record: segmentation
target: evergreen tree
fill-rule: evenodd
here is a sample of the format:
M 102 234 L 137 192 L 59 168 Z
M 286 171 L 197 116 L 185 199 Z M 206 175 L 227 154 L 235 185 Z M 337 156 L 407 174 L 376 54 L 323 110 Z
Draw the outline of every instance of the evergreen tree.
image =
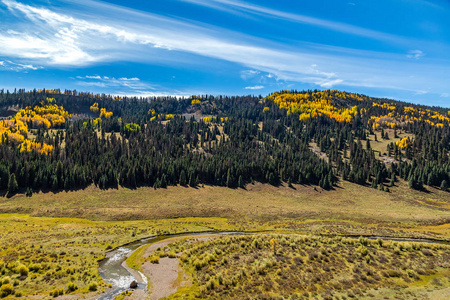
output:
M 8 194 L 15 194 L 18 190 L 18 184 L 16 180 L 16 177 L 14 173 L 12 173 L 9 177 L 7 190 L 8 192 Z
M 443 180 L 440 186 L 441 190 L 446 191 L 447 191 L 449 187 L 448 186 L 448 182 L 445 180 Z
M 240 175 L 238 181 L 238 186 L 242 188 L 245 188 L 243 180 L 242 175 Z
M 191 187 L 195 187 L 197 186 L 195 178 L 195 174 L 191 172 L 191 173 L 189 177 L 189 184 Z
M 185 169 L 183 169 L 180 174 L 179 182 L 181 186 L 186 186 L 187 182 L 186 181 L 186 174 L 184 170 Z

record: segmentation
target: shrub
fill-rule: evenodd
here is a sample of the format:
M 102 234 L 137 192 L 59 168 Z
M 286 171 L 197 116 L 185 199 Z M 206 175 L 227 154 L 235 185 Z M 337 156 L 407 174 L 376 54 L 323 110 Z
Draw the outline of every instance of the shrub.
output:
M 360 244 L 364 246 L 368 246 L 369 242 L 369 241 L 368 239 L 361 236 L 358 240 Z
M 98 287 L 97 283 L 95 282 L 91 282 L 88 286 L 89 291 L 96 291 Z
M 29 271 L 29 270 L 25 265 L 21 264 L 17 266 L 16 271 L 18 273 L 22 276 L 27 276 Z
M 407 269 L 406 272 L 409 277 L 414 279 L 418 279 L 419 277 L 415 271 L 410 269 Z
M 0 286 L 3 285 L 11 283 L 11 281 L 10 277 L 6 276 L 8 277 L 4 277 L 2 281 L 0 281 Z
M 207 290 L 214 290 L 215 286 L 217 285 L 216 282 L 212 279 L 211 279 L 207 282 L 206 286 Z
M 380 247 L 383 247 L 383 240 L 379 238 L 376 240 L 376 241 Z
M 149 261 L 153 264 L 159 264 L 159 256 L 153 255 L 149 257 Z
M 12 294 L 13 292 L 13 286 L 11 284 L 7 283 L 8 284 L 3 284 L 0 288 L 0 290 L 1 294 L 6 296 Z
M 360 246 L 357 250 L 364 256 L 368 255 L 368 253 L 369 253 L 367 248 L 363 246 Z
M 50 296 L 55 297 L 57 297 L 61 295 L 64 295 L 64 289 L 62 288 L 56 288 L 50 292 Z
M 71 282 L 70 281 L 67 285 L 67 290 L 68 292 L 72 292 L 78 289 L 77 285 L 75 283 Z
M 392 269 L 390 269 L 386 271 L 387 276 L 390 277 L 400 277 L 402 276 L 402 272 L 398 270 Z
M 16 296 L 14 297 L 22 297 L 22 292 L 18 291 L 16 291 L 14 295 Z
M 42 268 L 41 264 L 35 263 L 29 265 L 29 270 L 32 272 L 37 272 Z

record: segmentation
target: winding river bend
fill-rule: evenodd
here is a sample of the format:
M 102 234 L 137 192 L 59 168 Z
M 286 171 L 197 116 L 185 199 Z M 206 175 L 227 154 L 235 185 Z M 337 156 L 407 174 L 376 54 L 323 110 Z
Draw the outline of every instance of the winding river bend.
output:
M 147 280 L 145 276 L 137 271 L 134 276 L 125 266 L 125 260 L 136 250 L 140 247 L 149 244 L 161 241 L 169 238 L 180 237 L 193 237 L 201 235 L 232 235 L 255 234 L 257 233 L 233 232 L 218 232 L 212 231 L 210 232 L 187 233 L 163 236 L 157 236 L 144 239 L 122 246 L 107 253 L 106 258 L 99 263 L 99 274 L 106 282 L 112 285 L 112 289 L 106 293 L 99 296 L 98 300 L 112 300 L 116 296 L 125 291 L 130 289 L 130 283 L 134 280 L 138 282 L 138 289 L 143 289 L 144 291 L 147 287 Z M 380 239 L 388 241 L 397 241 L 412 242 L 431 243 L 450 244 L 447 242 L 427 239 L 374 236 L 362 236 L 371 239 Z M 347 236 L 353 238 L 357 238 L 360 236 Z M 141 276 L 135 276 L 137 274 Z

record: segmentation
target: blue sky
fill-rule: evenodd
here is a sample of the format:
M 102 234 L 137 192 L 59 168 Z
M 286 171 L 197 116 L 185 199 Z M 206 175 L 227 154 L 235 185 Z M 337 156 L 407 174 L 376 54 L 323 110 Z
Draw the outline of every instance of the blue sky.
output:
M 450 107 L 450 1 L 400 0 L 284 0 L 278 1 L 258 0 L 194 0 L 106 1 L 0 0 L 0 88 L 11 89 L 55 88 L 125 95 L 186 95 L 201 94 L 264 95 L 280 89 L 337 89 L 431 105 Z

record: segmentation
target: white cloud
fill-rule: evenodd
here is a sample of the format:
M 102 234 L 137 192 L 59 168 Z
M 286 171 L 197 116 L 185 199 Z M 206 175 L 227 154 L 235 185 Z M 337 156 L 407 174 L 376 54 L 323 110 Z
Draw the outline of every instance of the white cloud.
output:
M 257 85 L 255 86 L 248 86 L 244 88 L 247 90 L 257 90 L 262 89 L 265 87 L 261 85 Z
M 335 79 L 333 80 L 319 82 L 315 83 L 317 84 L 324 88 L 330 88 L 338 84 L 344 83 L 342 79 Z
M 179 0 L 233 13 L 239 12 L 245 12 L 259 15 L 263 15 L 279 19 L 283 19 L 288 21 L 306 24 L 324 28 L 330 30 L 353 35 L 361 36 L 377 40 L 393 42 L 398 42 L 403 40 L 402 37 L 357 26 L 349 24 L 312 17 L 305 15 L 296 14 L 277 10 L 249 3 L 244 1 L 234 0 Z
M 251 79 L 259 75 L 260 73 L 259 71 L 255 70 L 243 70 L 240 75 L 241 79 L 246 80 Z
M 9 60 L 4 60 L 6 61 L 0 61 L 0 70 L 4 70 L 15 71 L 19 72 L 20 71 L 27 72 L 31 70 L 37 70 L 42 68 L 43 67 L 38 67 L 31 64 L 23 64 L 15 62 L 13 62 Z
M 106 88 L 106 87 L 121 88 L 126 88 L 134 91 L 135 92 L 139 92 L 153 90 L 156 88 L 152 84 L 145 82 L 141 81 L 138 77 L 129 78 L 123 77 L 118 78 L 105 76 L 93 75 L 87 75 L 85 76 L 76 76 L 76 79 L 78 79 L 78 84 L 85 86 L 94 86 Z
M 406 56 L 407 57 L 411 59 L 415 59 L 417 60 L 426 55 L 422 52 L 424 51 L 418 50 L 410 50 Z
M 414 93 L 417 95 L 423 95 L 428 94 L 428 91 L 423 90 L 419 90 Z
M 442 93 L 440 96 L 440 97 L 445 98 L 446 98 L 450 97 L 450 94 L 448 93 Z
M 135 78 L 131 78 L 121 77 L 123 78 L 119 78 L 119 80 L 128 81 L 138 81 L 141 79 L 134 77 Z
M 450 73 L 447 65 L 430 61 L 425 64 L 416 64 L 404 59 L 404 54 L 397 54 L 332 47 L 317 44 L 314 48 L 309 44 L 299 42 L 293 47 L 192 21 L 159 16 L 97 1 L 67 1 L 69 7 L 45 8 L 22 4 L 12 0 L 0 0 L 18 18 L 18 22 L 0 32 L 0 56 L 9 58 L 22 59 L 34 65 L 80 67 L 106 61 L 130 61 L 144 63 L 171 64 L 176 66 L 194 64 L 206 57 L 230 62 L 241 65 L 247 70 L 240 74 L 241 78 L 249 81 L 248 85 L 260 85 L 269 86 L 261 78 L 270 79 L 269 74 L 278 80 L 316 84 L 326 88 L 339 84 L 354 87 L 389 88 L 400 90 L 416 91 L 420 89 L 434 90 L 439 93 L 449 92 L 444 89 L 450 81 Z M 119 86 L 132 85 L 135 89 L 150 84 L 131 78 L 110 78 L 105 76 L 100 79 L 86 78 L 79 80 L 84 84 L 109 86 L 113 84 Z M 369 36 L 371 32 L 344 26 L 342 30 Z M 239 4 L 243 9 L 257 11 L 263 8 L 242 6 L 244 2 L 220 0 L 224 3 Z M 276 16 L 279 12 L 265 9 L 257 13 Z M 331 29 L 333 24 L 319 21 L 316 25 Z M 419 50 L 408 54 L 419 58 L 425 54 Z M 287 14 L 278 17 L 293 20 L 299 16 Z M 416 75 L 409 79 L 405 74 Z M 380 38 L 374 32 L 374 38 Z

